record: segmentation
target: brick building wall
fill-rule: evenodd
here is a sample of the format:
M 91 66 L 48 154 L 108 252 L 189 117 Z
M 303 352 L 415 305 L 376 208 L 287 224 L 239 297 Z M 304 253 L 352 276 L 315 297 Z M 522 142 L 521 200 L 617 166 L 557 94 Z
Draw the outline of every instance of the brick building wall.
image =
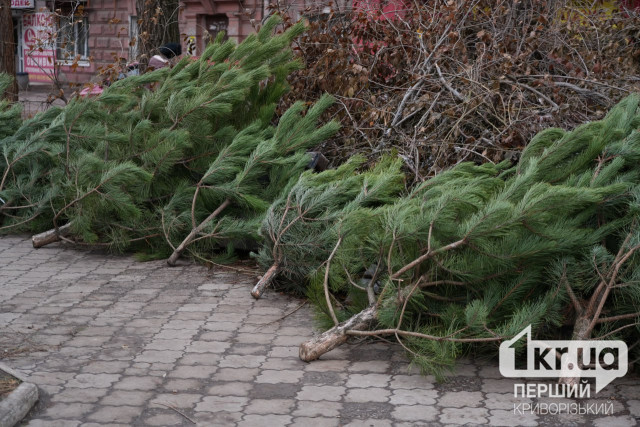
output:
M 119 58 L 129 59 L 129 43 L 131 39 L 132 25 L 136 26 L 135 0 L 91 0 L 85 9 L 87 16 L 89 30 L 88 45 L 90 61 L 81 61 L 74 71 L 71 66 L 63 66 L 64 78 L 71 82 L 86 82 L 91 80 L 99 69 L 113 63 Z M 254 31 L 253 23 L 260 23 L 263 15 L 263 0 L 249 0 L 243 4 L 244 10 L 239 1 L 197 0 L 186 0 L 181 3 L 182 9 L 179 15 L 179 23 L 182 40 L 183 53 L 187 52 L 188 40 L 192 40 L 196 55 L 203 50 L 208 39 L 220 29 L 226 29 L 227 36 L 239 42 Z
M 135 0 L 90 0 L 86 2 L 75 0 L 34 0 L 33 8 L 14 11 L 14 22 L 20 37 L 20 43 L 17 50 L 21 56 L 19 61 L 22 66 L 18 71 L 30 72 L 31 83 L 49 83 L 55 55 L 61 81 L 74 83 L 99 82 L 98 71 L 116 63 L 119 57 L 129 63 L 131 55 L 129 43 L 137 28 Z M 203 51 L 208 40 L 216 35 L 218 31 L 224 30 L 229 38 L 239 42 L 255 31 L 256 26 L 262 22 L 271 0 L 180 0 L 181 9 L 178 16 L 183 53 L 197 55 Z M 279 2 L 294 20 L 299 18 L 302 11 L 320 12 L 330 0 L 284 0 Z M 60 43 L 60 36 L 55 43 L 56 28 L 35 27 L 33 22 L 40 22 L 54 10 L 57 16 L 50 19 L 49 27 L 56 27 L 59 35 L 65 27 L 67 39 L 76 40 L 73 44 Z M 45 51 L 34 49 L 33 39 L 46 37 L 47 33 L 55 35 Z M 333 4 L 344 4 L 352 0 L 337 0 Z M 83 7 L 82 13 L 75 13 L 79 4 Z M 186 49 L 188 45 L 194 49 Z
M 71 82 L 88 82 L 100 68 L 116 62 L 118 58 L 129 58 L 129 43 L 130 39 L 131 17 L 135 17 L 135 4 L 133 0 L 91 0 L 85 9 L 89 33 L 87 39 L 90 61 L 79 61 L 79 66 L 73 70 L 71 66 L 63 66 L 62 70 L 67 80 Z

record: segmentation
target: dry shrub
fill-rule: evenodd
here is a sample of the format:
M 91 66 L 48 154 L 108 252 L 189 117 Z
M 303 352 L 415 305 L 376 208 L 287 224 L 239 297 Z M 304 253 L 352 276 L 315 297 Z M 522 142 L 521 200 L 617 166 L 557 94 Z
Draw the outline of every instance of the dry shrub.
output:
M 346 11 L 334 10 L 310 22 L 309 31 L 299 40 L 298 51 L 307 67 L 291 76 L 292 91 L 283 108 L 303 95 L 311 102 L 327 91 L 339 99 L 333 111 L 340 119 L 343 127 L 339 135 L 325 144 L 322 150 L 336 164 L 357 152 L 375 158 L 395 148 L 416 180 L 421 180 L 460 161 L 493 162 L 515 158 L 534 134 L 544 128 L 555 126 L 570 128 L 587 121 L 602 118 L 606 110 L 639 86 L 638 69 L 640 17 L 637 11 L 607 8 L 595 2 L 543 1 L 448 0 L 421 3 L 408 1 L 403 11 L 388 20 L 377 5 Z

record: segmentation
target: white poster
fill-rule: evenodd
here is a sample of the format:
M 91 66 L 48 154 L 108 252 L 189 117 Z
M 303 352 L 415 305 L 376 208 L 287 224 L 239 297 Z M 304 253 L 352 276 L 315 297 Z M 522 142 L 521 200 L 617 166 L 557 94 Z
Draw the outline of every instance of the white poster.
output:
M 11 0 L 11 4 L 10 8 L 13 9 L 33 9 L 34 7 L 34 0 Z
M 51 12 L 23 14 L 22 39 L 24 50 L 24 72 L 29 73 L 29 78 L 30 82 L 50 82 L 54 73 L 55 57 L 55 25 L 54 16 Z

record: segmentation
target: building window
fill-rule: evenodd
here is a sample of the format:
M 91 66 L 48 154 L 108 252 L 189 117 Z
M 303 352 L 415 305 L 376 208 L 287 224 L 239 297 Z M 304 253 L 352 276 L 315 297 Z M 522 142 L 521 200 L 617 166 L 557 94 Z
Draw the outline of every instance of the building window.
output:
M 89 49 L 88 44 L 89 28 L 87 18 L 70 15 L 71 16 L 63 16 L 59 17 L 59 28 L 57 36 L 56 53 L 57 60 L 66 63 L 73 63 L 78 58 L 80 62 L 87 62 L 89 58 Z

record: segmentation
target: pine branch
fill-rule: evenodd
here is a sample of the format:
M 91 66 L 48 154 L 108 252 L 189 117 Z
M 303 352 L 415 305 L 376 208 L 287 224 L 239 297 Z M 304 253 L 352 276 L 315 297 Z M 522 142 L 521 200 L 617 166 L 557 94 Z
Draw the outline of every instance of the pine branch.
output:
M 334 323 L 337 326 L 339 323 L 336 316 L 331 302 L 330 297 L 328 286 L 329 278 L 329 271 L 331 262 L 337 251 L 342 241 L 342 235 L 338 240 L 334 248 L 328 258 L 326 264 L 323 286 L 327 307 Z
M 231 204 L 231 199 L 226 199 L 223 203 L 216 208 L 213 212 L 187 235 L 187 236 L 173 252 L 167 261 L 168 265 L 175 266 L 178 259 L 182 253 L 193 240 L 197 234 L 199 234 L 205 226 L 206 226 L 214 219 L 227 207 Z
M 367 331 L 355 330 L 346 330 L 345 335 L 366 337 L 384 335 L 397 335 L 424 339 L 432 341 L 441 342 L 472 343 L 485 343 L 502 341 L 510 337 L 506 337 L 498 336 L 482 338 L 457 338 L 443 337 L 427 334 L 420 333 L 412 331 L 400 330 L 396 328 L 389 329 L 380 329 Z
M 390 276 L 392 280 L 396 280 L 403 274 L 409 270 L 415 268 L 416 266 L 438 254 L 452 250 L 464 245 L 467 241 L 465 236 L 465 238 L 459 240 L 451 243 L 436 250 L 427 252 L 403 267 L 399 270 Z
M 640 316 L 640 312 L 635 312 L 637 313 L 632 313 L 613 316 L 607 317 L 602 317 L 598 319 L 597 319 L 596 323 L 598 324 L 603 323 L 609 323 L 627 319 L 639 318 Z

